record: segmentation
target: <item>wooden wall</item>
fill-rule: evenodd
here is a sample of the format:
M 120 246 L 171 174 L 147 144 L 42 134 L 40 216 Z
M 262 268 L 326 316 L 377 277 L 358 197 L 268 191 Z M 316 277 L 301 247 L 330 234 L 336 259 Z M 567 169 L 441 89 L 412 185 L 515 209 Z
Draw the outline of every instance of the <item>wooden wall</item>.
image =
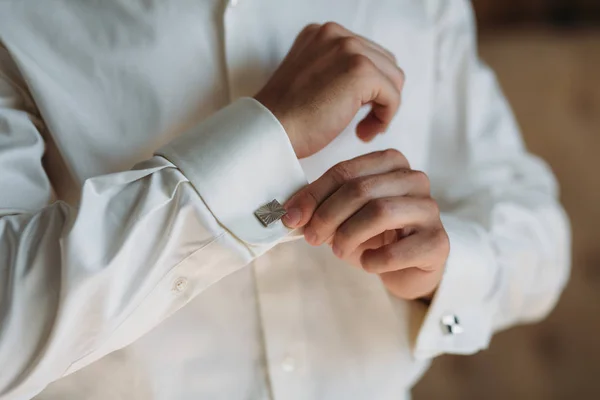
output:
M 472 0 L 477 14 L 480 27 L 483 30 L 505 26 L 509 26 L 529 24 L 551 24 L 555 26 L 588 26 L 600 23 L 600 0 Z

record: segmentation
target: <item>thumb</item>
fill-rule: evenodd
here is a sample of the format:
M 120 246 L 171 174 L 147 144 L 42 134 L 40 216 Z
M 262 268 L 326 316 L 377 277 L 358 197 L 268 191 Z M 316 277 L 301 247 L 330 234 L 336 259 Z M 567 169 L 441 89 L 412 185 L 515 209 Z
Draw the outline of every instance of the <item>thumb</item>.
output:
M 284 204 L 287 213 L 282 217 L 282 221 L 288 228 L 296 228 L 305 226 L 310 220 L 318 205 L 314 196 L 310 191 L 313 189 L 308 184 Z

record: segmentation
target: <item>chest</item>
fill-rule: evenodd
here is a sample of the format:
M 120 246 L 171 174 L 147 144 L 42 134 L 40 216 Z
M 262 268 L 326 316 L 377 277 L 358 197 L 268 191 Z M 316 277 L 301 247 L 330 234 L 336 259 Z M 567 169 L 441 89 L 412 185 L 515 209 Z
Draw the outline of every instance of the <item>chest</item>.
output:
M 28 8 L 24 2 L 13 6 L 10 20 L 0 28 L 1 38 L 19 65 L 46 126 L 48 172 L 57 189 L 59 197 L 75 199 L 81 183 L 89 177 L 129 169 L 138 162 L 151 156 L 156 149 L 237 98 L 255 94 L 269 78 L 287 52 L 298 32 L 308 23 L 334 21 L 381 44 L 393 52 L 407 77 L 402 106 L 388 132 L 367 145 L 354 136 L 355 125 L 366 110 L 362 111 L 334 142 L 317 154 L 301 161 L 309 180 L 315 179 L 334 163 L 372 151 L 392 147 L 404 151 L 414 168 L 424 168 L 428 137 L 430 105 L 433 94 L 433 46 L 427 14 L 422 2 L 415 0 L 343 0 L 294 2 L 278 0 L 240 0 L 235 3 L 213 0 L 75 2 L 64 0 Z

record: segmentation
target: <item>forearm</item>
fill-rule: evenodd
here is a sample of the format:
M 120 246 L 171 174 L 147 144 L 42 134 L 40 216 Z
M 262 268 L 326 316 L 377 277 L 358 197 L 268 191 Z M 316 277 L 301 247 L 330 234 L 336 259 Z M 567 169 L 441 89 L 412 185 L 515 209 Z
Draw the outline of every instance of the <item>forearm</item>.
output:
M 254 210 L 274 198 L 283 201 L 306 182 L 283 130 L 268 111 L 257 106 L 253 99 L 234 104 L 186 134 L 162 152 L 173 156 L 176 165 L 159 155 L 142 163 L 132 170 L 89 179 L 83 186 L 78 209 L 60 202 L 32 211 L 18 210 L 18 197 L 0 197 L 3 215 L 0 219 L 0 270 L 3 274 L 0 289 L 2 339 L 0 343 L 0 393 L 7 398 L 20 398 L 34 395 L 50 382 L 136 340 L 208 287 L 268 250 L 291 233 L 279 222 L 266 228 L 255 218 Z M 7 188 L 38 172 L 39 165 L 29 159 L 33 152 L 17 151 L 18 143 L 30 143 L 25 135 L 37 135 L 33 129 L 12 132 L 6 145 L 15 150 L 7 155 L 23 167 L 3 179 Z M 226 157 L 234 142 L 238 149 L 261 146 L 261 151 L 278 155 L 268 159 L 261 159 L 265 154 L 238 151 L 235 158 Z M 17 119 L 28 125 L 25 114 L 11 115 L 11 127 L 18 126 Z
M 522 188 L 518 196 L 490 203 L 480 197 L 474 197 L 460 208 L 443 214 L 442 218 L 450 239 L 450 256 L 446 264 L 446 271 L 425 316 L 416 343 L 416 356 L 421 357 L 431 357 L 446 352 L 450 353 L 469 354 L 487 347 L 494 332 L 517 323 L 530 322 L 543 318 L 553 307 L 567 281 L 570 263 L 569 254 L 570 244 L 568 222 L 561 208 L 552 195 L 532 194 L 527 198 L 527 190 Z M 457 331 L 453 332 L 452 320 L 448 326 L 447 318 L 456 318 Z
M 493 74 L 478 58 L 473 14 L 468 2 L 460 0 L 438 12 L 438 57 L 440 62 L 430 146 L 431 160 L 427 168 L 431 181 L 433 195 L 441 206 L 442 220 L 450 238 L 450 252 L 443 277 L 430 307 L 424 310 L 415 350 L 416 356 L 429 357 L 442 353 L 472 353 L 486 347 L 494 331 L 502 327 L 543 317 L 553 306 L 568 278 L 570 262 L 570 232 L 567 218 L 558 201 L 558 189 L 550 168 L 525 150 L 518 126 Z

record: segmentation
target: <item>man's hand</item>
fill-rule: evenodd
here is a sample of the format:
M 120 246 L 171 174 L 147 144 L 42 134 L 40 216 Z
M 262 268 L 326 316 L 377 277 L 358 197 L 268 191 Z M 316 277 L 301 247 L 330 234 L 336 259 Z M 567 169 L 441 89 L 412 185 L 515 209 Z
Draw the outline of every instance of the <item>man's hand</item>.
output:
M 279 119 L 287 133 L 298 158 L 310 156 L 326 146 L 349 124 L 362 105 L 372 104 L 372 110 L 357 126 L 357 136 L 366 141 L 385 131 L 398 109 L 404 80 L 404 73 L 396 64 L 394 56 L 387 50 L 363 37 L 354 34 L 336 23 L 329 22 L 323 25 L 309 25 L 300 33 L 286 57 L 265 86 L 255 97 Z
M 449 251 L 449 241 L 441 221 L 437 204 L 430 196 L 429 180 L 424 172 L 411 170 L 406 158 L 397 150 L 385 150 L 371 153 L 337 164 L 318 179 L 295 194 L 285 205 L 288 213 L 283 220 L 288 227 L 305 226 L 304 234 L 308 244 L 319 245 L 326 242 L 330 244 L 336 256 L 361 267 L 369 272 L 379 274 L 384 284 L 392 294 L 404 299 L 413 299 L 431 296 L 438 286 Z

